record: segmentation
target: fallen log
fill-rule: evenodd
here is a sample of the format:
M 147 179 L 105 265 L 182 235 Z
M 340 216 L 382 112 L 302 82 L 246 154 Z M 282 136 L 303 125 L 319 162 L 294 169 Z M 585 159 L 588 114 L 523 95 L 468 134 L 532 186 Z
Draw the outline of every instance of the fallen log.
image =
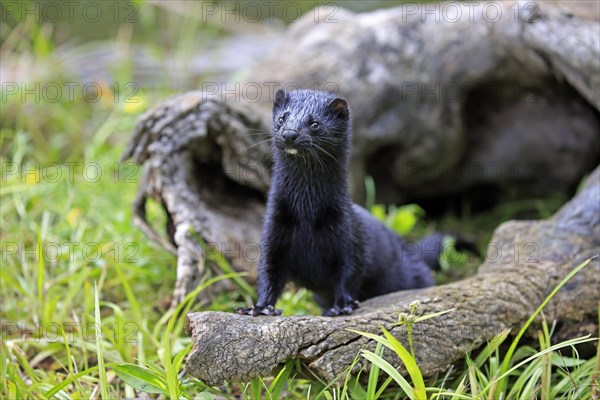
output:
M 248 271 L 252 281 L 258 257 L 247 257 L 258 245 L 266 191 L 270 182 L 271 155 L 268 144 L 260 142 L 270 130 L 270 106 L 275 90 L 283 85 L 336 90 L 349 101 L 355 119 L 350 180 L 355 200 L 361 201 L 365 175 L 374 177 L 379 202 L 398 204 L 407 201 L 431 200 L 482 191 L 486 198 L 499 198 L 508 191 L 539 195 L 553 191 L 572 193 L 583 176 L 600 161 L 600 47 L 597 2 L 534 3 L 490 2 L 488 9 L 500 7 L 497 19 L 483 13 L 486 2 L 469 11 L 469 4 L 455 3 L 463 17 L 453 21 L 444 15 L 444 3 L 426 15 L 405 6 L 358 15 L 341 9 L 317 9 L 290 28 L 273 55 L 255 68 L 244 82 L 234 82 L 226 89 L 240 87 L 239 97 L 227 92 L 191 92 L 169 98 L 149 110 L 140 120 L 122 157 L 143 164 L 144 174 L 134 204 L 134 221 L 154 243 L 177 255 L 177 281 L 173 297 L 174 305 L 195 288 L 204 271 L 213 266 L 199 240 L 222 252 L 236 271 Z M 146 217 L 145 208 L 149 198 L 161 203 L 167 215 L 166 235 L 159 232 Z
M 363 331 L 379 334 L 382 325 L 408 347 L 405 327 L 395 325 L 400 312 L 409 312 L 409 305 L 417 299 L 420 303 L 420 312 L 427 314 L 453 309 L 450 313 L 420 322 L 414 326 L 413 338 L 416 358 L 422 373 L 428 378 L 443 373 L 453 364 L 462 360 L 466 352 L 477 349 L 503 330 L 511 328 L 513 336 L 559 282 L 578 264 L 600 253 L 600 168 L 598 166 L 575 197 L 549 219 L 537 221 L 509 221 L 497 227 L 490 245 L 487 259 L 472 278 L 446 285 L 419 290 L 398 292 L 368 300 L 351 316 L 330 318 L 317 316 L 253 317 L 221 312 L 202 312 L 188 314 L 187 330 L 192 336 L 194 347 L 186 362 L 186 372 L 214 386 L 225 381 L 245 381 L 268 375 L 288 359 L 299 359 L 308 371 L 328 381 L 341 375 L 364 347 L 374 351 L 375 343 L 347 329 Z M 561 289 L 544 310 L 545 319 L 557 322 L 556 340 L 571 338 L 576 334 L 598 334 L 598 309 L 600 302 L 600 260 L 596 257 Z M 401 367 L 399 359 L 388 354 L 387 360 L 397 367 Z M 362 360 L 355 367 L 354 372 L 370 365 Z

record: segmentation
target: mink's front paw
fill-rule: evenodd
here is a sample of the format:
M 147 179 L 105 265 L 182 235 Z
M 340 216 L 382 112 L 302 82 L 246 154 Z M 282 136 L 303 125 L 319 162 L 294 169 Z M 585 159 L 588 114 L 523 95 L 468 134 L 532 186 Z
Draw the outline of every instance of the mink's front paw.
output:
M 359 308 L 359 302 L 356 300 L 352 300 L 344 305 L 343 307 L 335 306 L 324 311 L 322 315 L 325 316 L 331 316 L 329 317 L 344 315 L 349 315 L 357 308 Z
M 263 307 L 255 305 L 253 307 L 241 308 L 236 308 L 235 310 L 237 314 L 243 315 L 260 316 L 258 315 L 276 316 L 282 314 L 282 310 L 276 309 L 271 305 Z

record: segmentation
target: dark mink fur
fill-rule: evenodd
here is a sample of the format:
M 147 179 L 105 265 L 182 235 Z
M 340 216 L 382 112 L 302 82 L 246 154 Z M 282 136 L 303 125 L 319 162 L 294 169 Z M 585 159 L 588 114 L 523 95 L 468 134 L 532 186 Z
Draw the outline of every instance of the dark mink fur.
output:
M 351 128 L 350 111 L 345 100 L 330 93 L 308 90 L 289 91 L 279 90 L 276 94 L 273 110 L 273 135 L 274 167 L 272 184 L 269 193 L 261 243 L 262 254 L 258 272 L 258 300 L 254 307 L 237 309 L 237 313 L 252 315 L 277 315 L 282 312 L 273 308 L 288 279 L 313 291 L 317 301 L 324 309 L 323 315 L 332 316 L 351 313 L 359 305 L 358 301 L 398 290 L 426 287 L 434 283 L 431 270 L 436 267 L 442 237 L 431 236 L 416 244 L 409 244 L 386 227 L 366 210 L 352 202 L 347 183 L 349 155 L 351 147 Z

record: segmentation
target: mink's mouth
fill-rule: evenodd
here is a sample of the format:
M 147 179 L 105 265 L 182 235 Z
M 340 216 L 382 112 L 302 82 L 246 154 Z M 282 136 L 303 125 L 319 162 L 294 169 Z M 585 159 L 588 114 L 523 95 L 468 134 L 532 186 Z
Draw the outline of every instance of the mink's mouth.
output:
M 283 141 L 276 141 L 276 144 L 277 148 L 287 155 L 294 156 L 298 155 L 301 149 L 300 148 L 297 143 L 286 143 Z

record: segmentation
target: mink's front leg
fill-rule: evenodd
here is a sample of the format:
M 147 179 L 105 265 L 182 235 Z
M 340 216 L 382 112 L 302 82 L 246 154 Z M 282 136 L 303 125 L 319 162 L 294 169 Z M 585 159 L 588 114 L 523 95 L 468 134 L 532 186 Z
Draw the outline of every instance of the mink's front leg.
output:
M 282 310 L 273 308 L 285 285 L 285 276 L 266 263 L 261 261 L 258 273 L 258 299 L 256 303 L 253 307 L 237 308 L 236 312 L 241 315 L 248 315 L 257 316 L 261 315 L 276 316 L 282 314 Z
M 360 304 L 358 300 L 351 294 L 347 287 L 343 287 L 341 283 L 337 289 L 335 301 L 333 307 L 327 309 L 323 311 L 322 315 L 331 317 L 343 315 L 350 315 L 355 309 L 359 308 Z
M 335 287 L 335 294 L 333 307 L 324 310 L 322 314 L 324 316 L 330 316 L 349 315 L 360 305 L 356 298 L 356 294 L 359 281 L 359 274 L 355 264 L 348 260 L 344 264 L 339 278 Z

